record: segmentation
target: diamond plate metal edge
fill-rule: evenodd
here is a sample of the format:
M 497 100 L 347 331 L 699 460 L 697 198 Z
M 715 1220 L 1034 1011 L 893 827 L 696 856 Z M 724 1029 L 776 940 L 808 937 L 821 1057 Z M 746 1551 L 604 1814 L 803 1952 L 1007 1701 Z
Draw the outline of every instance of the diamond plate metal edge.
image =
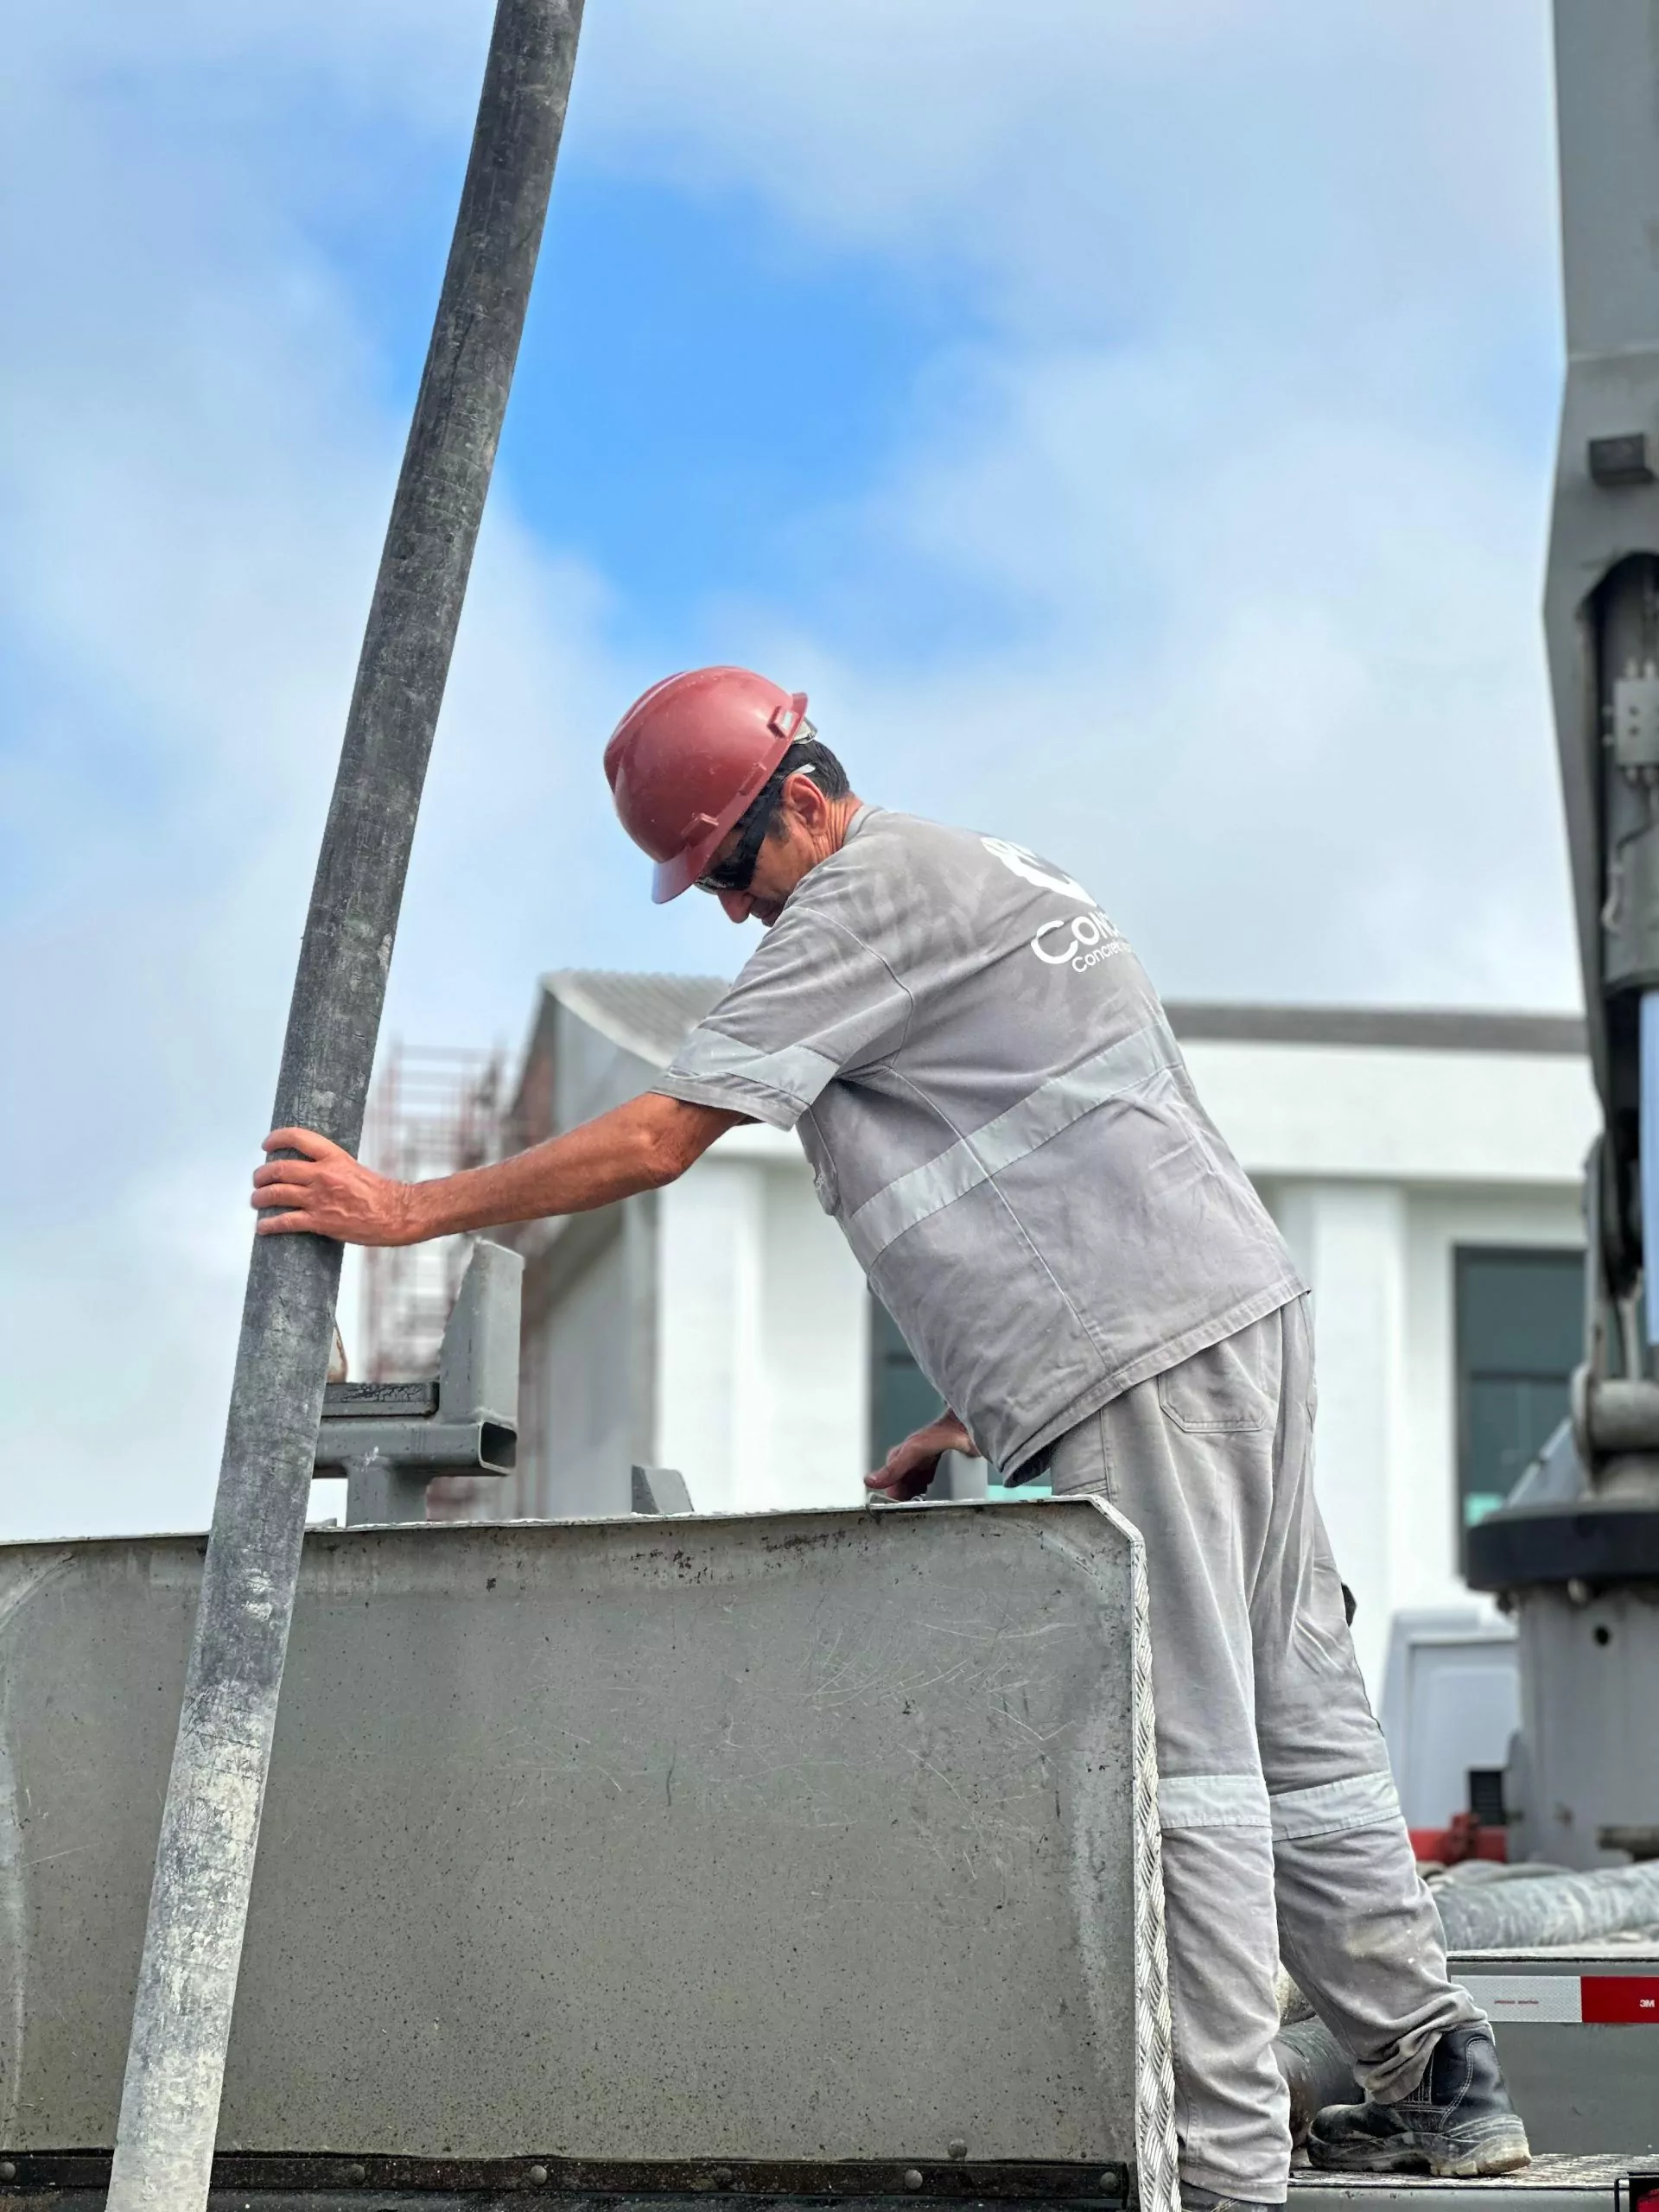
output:
M 1138 1530 L 1110 1503 L 1096 1496 L 1094 1502 L 1129 1539 L 1133 1658 L 1132 1697 L 1133 1746 L 1134 1931 L 1136 2141 L 1139 2202 L 1142 2212 L 1181 2212 L 1179 2154 L 1173 2117 L 1173 2037 L 1166 1953 L 1149 1616 L 1150 1604 L 1143 1543 Z

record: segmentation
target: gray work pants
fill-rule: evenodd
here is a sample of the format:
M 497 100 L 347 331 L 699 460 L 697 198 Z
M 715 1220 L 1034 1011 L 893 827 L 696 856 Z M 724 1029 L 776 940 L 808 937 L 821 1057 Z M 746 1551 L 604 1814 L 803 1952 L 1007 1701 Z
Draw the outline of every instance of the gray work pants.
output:
M 1398 2100 L 1415 2087 L 1441 2032 L 1482 2017 L 1467 1995 L 1448 1984 L 1440 1916 L 1420 1878 L 1347 1627 L 1338 1576 L 1313 1497 L 1314 1368 L 1305 1297 L 1119 1397 L 1057 1441 L 1049 1463 L 1055 1493 L 1103 1493 L 1140 1529 L 1147 1552 L 1175 2059 L 1176 2117 L 1183 2178 L 1214 2191 L 1269 2203 L 1286 2197 L 1290 2150 L 1287 2094 L 1269 2045 L 1278 2024 L 1274 1979 L 1280 1957 L 1379 2099 Z

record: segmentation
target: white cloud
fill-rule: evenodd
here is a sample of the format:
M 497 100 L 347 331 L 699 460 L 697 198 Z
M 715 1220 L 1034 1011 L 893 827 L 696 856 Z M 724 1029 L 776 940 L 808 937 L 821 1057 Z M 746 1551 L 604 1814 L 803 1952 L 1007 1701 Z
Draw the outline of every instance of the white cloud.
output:
M 1478 296 L 1554 238 L 1547 92 L 1548 17 L 1542 0 L 1472 0 L 1452 11 L 1433 0 L 1332 10 L 1326 0 L 1039 0 L 1016 10 L 984 0 L 868 0 L 779 8 L 770 0 L 617 0 L 590 16 L 580 92 L 586 129 L 631 173 L 654 169 L 696 190 L 749 189 L 821 238 L 887 255 L 951 251 L 995 273 L 993 304 L 1108 321 L 1144 307 L 1210 325 L 1285 317 L 1303 331 L 1362 302 L 1374 321 L 1426 296 L 1446 307 L 1448 276 Z
M 1003 436 L 994 447 L 918 470 L 894 495 L 894 510 L 937 556 L 972 563 L 1035 607 L 1028 642 L 957 674 L 861 700 L 918 804 L 944 730 L 973 802 L 1079 867 L 1087 861 L 1171 990 L 1284 996 L 1352 995 L 1562 1002 L 1573 990 L 1552 756 L 1534 600 L 1542 554 L 1543 489 L 1498 459 L 1410 423 L 1354 420 L 1331 401 L 1288 422 L 1255 423 L 1200 364 L 1112 357 L 1028 363 L 1010 376 Z M 1206 431 L 1194 453 L 1185 431 L 1196 420 Z
M 767 209 L 781 252 L 880 257 L 966 298 L 964 341 L 912 394 L 913 439 L 872 500 L 823 487 L 822 616 L 709 588 L 709 636 L 805 677 L 877 796 L 1009 829 L 1087 870 L 1173 989 L 1560 1001 L 1573 988 L 1535 620 L 1543 499 L 1552 241 L 1541 0 L 1330 9 L 1326 2 L 1043 0 L 1015 14 L 981 0 L 613 2 L 590 10 L 566 154 Z M 38 1443 L 10 1455 L 0 1526 L 41 1530 L 200 1521 L 211 1486 L 239 1304 L 246 1157 L 268 1103 L 304 898 L 402 433 L 350 289 L 309 234 L 330 193 L 371 205 L 399 186 L 354 150 L 370 124 L 419 168 L 460 165 L 488 9 L 355 0 L 251 12 L 174 0 L 138 15 L 103 3 L 26 18 L 0 96 L 0 157 L 35 217 L 10 238 L 7 292 L 29 304 L 22 341 L 0 357 L 0 493 L 8 510 L 5 591 L 23 675 L 3 792 L 20 857 L 0 895 L 10 1064 L 3 1111 L 9 1233 L 0 1263 L 9 1359 L 39 1409 Z M 487 522 L 410 884 L 391 1018 L 417 1039 L 516 1042 L 537 969 L 559 963 L 724 964 L 740 950 L 710 912 L 653 914 L 593 769 L 592 739 L 650 667 L 618 666 L 603 638 L 631 582 L 542 544 L 499 499 Z M 895 579 L 925 570 L 981 595 L 997 619 L 950 657 L 893 642 Z
M 849 571 L 871 555 L 870 600 L 889 593 L 894 545 L 959 573 L 988 604 L 1018 619 L 922 665 L 855 659 L 780 620 L 766 639 L 769 665 L 809 675 L 821 723 L 875 797 L 1017 835 L 1089 876 L 1172 995 L 1567 1004 L 1577 991 L 1538 617 L 1547 493 L 1541 472 L 1404 405 L 1353 411 L 1342 391 L 1313 392 L 1291 413 L 1262 412 L 1217 361 L 1185 348 L 1007 352 L 985 368 L 969 439 L 946 427 L 847 528 Z M 849 635 L 866 626 L 852 580 L 844 612 Z
M 231 90 L 256 106 L 264 54 L 228 46 L 223 10 L 153 10 L 136 48 L 112 12 L 98 26 L 41 19 L 7 105 L 6 162 L 29 181 L 37 222 L 15 231 L 8 289 L 29 303 L 25 338 L 0 360 L 0 492 L 7 509 L 5 599 L 22 664 L 7 776 L 8 834 L 22 861 L 0 898 L 0 966 L 10 1053 L 1 1109 L 9 1229 L 0 1262 L 7 1358 L 39 1443 L 9 1453 L 0 1524 L 19 1532 L 200 1522 L 212 1493 L 250 1230 L 245 1185 L 269 1106 L 298 934 L 401 440 L 350 299 L 295 221 L 257 132 L 174 140 L 154 111 L 169 63 L 245 69 Z M 594 586 L 572 560 L 551 565 L 501 512 L 493 516 L 439 770 L 452 826 L 431 842 L 448 870 L 427 892 L 454 919 L 429 935 L 509 973 L 493 997 L 521 1007 L 535 966 L 520 931 L 495 944 L 468 920 L 501 915 L 500 872 L 524 868 L 530 823 L 497 793 L 495 822 L 465 784 L 469 758 L 492 775 L 590 680 Z M 289 67 L 342 39 L 366 68 L 374 24 L 321 10 L 289 25 Z M 429 71 L 443 61 L 442 35 L 423 44 Z
M 594 129 L 618 163 L 655 165 L 693 190 L 744 190 L 834 247 L 977 267 L 982 336 L 916 396 L 917 442 L 876 498 L 828 516 L 843 553 L 841 637 L 810 636 L 783 609 L 733 608 L 734 623 L 771 633 L 779 668 L 820 667 L 823 714 L 879 789 L 919 808 L 1010 825 L 1094 874 L 1173 991 L 1569 1002 L 1576 989 L 1538 623 L 1553 407 L 1554 218 L 1546 10 L 1497 0 L 1450 12 L 1427 0 L 1383 9 L 1112 6 L 1057 0 L 1025 10 L 856 1 L 834 10 L 719 0 L 690 17 L 658 0 L 632 0 L 607 17 L 613 65 L 594 74 Z M 904 560 L 957 576 L 993 611 L 983 642 L 925 657 L 852 642 L 891 632 L 881 615 Z

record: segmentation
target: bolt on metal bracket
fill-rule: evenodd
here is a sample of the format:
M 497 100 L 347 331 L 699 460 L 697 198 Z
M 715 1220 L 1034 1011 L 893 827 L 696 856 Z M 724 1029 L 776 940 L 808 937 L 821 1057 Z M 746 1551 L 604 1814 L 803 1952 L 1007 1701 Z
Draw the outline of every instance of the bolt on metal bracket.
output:
M 1659 766 L 1659 673 L 1649 664 L 1639 671 L 1630 671 L 1614 680 L 1612 701 L 1612 734 L 1616 762 L 1623 770 L 1636 771 Z

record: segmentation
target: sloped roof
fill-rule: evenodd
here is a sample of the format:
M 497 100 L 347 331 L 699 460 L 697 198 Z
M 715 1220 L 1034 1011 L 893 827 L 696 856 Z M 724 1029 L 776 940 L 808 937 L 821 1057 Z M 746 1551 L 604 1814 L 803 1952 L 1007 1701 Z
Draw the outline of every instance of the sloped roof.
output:
M 1182 1039 L 1336 1046 L 1522 1054 L 1582 1055 L 1587 1050 L 1583 1018 L 1567 1014 L 1174 1001 L 1166 1006 L 1173 1027 Z M 655 1066 L 665 1066 L 690 1030 L 728 988 L 724 977 L 566 969 L 544 978 L 546 990 L 609 1040 Z
M 543 978 L 546 991 L 608 1040 L 655 1066 L 666 1066 L 689 1033 L 729 988 L 729 978 L 594 970 L 564 970 Z

